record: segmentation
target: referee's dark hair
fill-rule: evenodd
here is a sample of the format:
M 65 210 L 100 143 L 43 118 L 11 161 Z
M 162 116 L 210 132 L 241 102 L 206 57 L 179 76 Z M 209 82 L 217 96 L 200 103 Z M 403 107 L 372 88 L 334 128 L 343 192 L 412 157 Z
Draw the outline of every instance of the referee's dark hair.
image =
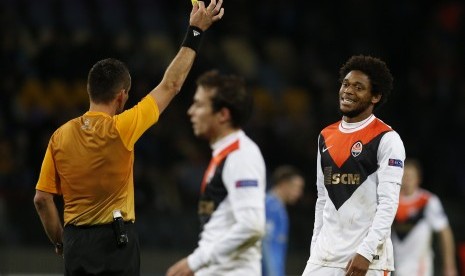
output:
M 88 74 L 87 85 L 87 91 L 92 102 L 99 104 L 107 104 L 113 100 L 121 89 L 125 89 L 127 94 L 131 87 L 131 77 L 127 67 L 123 62 L 113 58 L 108 58 L 99 61 L 93 65 Z

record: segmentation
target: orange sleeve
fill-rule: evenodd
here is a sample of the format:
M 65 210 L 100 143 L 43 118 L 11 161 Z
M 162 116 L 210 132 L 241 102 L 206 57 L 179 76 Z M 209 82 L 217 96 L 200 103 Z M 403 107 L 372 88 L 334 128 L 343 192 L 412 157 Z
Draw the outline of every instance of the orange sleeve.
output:
M 116 127 L 120 134 L 122 140 L 124 144 L 128 149 L 132 151 L 136 142 L 142 135 L 146 130 L 158 121 L 159 115 L 159 110 L 154 98 L 148 95 L 137 104 L 133 107 L 114 117 L 115 119 Z
M 42 165 L 39 178 L 35 189 L 54 194 L 61 194 L 60 180 L 57 174 L 54 160 L 53 159 L 51 146 L 51 142 L 49 142 Z

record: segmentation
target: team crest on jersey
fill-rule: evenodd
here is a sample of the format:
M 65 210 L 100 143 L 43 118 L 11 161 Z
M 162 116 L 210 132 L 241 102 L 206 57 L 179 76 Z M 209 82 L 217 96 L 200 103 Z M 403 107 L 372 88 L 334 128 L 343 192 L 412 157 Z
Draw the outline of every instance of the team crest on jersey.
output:
M 358 141 L 354 144 L 353 145 L 351 149 L 351 153 L 353 157 L 357 157 L 362 152 L 363 146 L 362 142 L 360 141 Z

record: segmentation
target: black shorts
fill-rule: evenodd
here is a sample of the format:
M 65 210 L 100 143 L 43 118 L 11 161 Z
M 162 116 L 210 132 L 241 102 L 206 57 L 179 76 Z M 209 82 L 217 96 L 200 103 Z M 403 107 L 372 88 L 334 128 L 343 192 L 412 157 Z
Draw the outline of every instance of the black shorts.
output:
M 93 226 L 79 226 L 67 225 L 64 230 L 64 254 L 65 276 L 90 275 L 122 275 L 135 276 L 140 275 L 140 250 L 138 238 L 134 223 L 125 223 L 128 236 L 128 243 L 123 247 L 117 247 L 116 239 L 112 224 Z

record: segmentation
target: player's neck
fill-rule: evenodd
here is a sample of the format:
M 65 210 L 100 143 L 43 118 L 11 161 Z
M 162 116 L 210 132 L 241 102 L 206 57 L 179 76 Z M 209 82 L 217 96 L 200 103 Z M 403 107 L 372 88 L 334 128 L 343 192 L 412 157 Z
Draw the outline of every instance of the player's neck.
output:
M 228 127 L 227 127 L 219 129 L 216 133 L 216 135 L 212 136 L 212 138 L 210 140 L 210 144 L 212 145 L 218 141 L 231 134 L 239 130 L 239 129 Z
M 357 123 L 365 120 L 371 116 L 372 116 L 373 113 L 369 113 L 365 114 L 362 113 L 355 117 L 353 117 L 343 116 L 343 120 L 348 123 Z
M 116 107 L 112 104 L 99 104 L 92 102 L 90 104 L 89 111 L 96 112 L 100 112 L 110 114 L 108 115 L 112 116 L 116 114 Z

